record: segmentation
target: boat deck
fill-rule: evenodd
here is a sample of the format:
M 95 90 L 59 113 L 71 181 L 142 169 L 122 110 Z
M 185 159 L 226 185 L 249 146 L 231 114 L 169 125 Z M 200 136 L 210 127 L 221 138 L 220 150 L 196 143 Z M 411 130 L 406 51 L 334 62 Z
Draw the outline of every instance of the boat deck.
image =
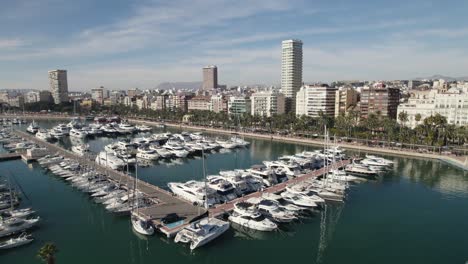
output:
M 170 214 L 176 214 L 185 220 L 183 224 L 188 224 L 201 215 L 205 214 L 207 210 L 193 205 L 189 202 L 175 196 L 168 191 L 148 183 L 144 181 L 138 180 L 138 188 L 146 197 L 155 203 L 151 206 L 139 209 L 139 215 L 145 219 L 153 222 L 163 233 L 172 235 L 173 231 L 181 228 L 175 227 L 170 228 L 163 225 L 161 219 Z M 57 153 L 67 158 L 76 160 L 81 164 L 95 169 L 99 172 L 107 175 L 112 180 L 124 185 L 129 189 L 133 188 L 135 182 L 135 178 L 120 171 L 114 170 L 100 165 L 86 157 L 80 156 L 57 145 L 52 144 L 39 139 L 33 135 L 17 130 L 12 131 L 17 135 L 49 149 L 50 153 Z

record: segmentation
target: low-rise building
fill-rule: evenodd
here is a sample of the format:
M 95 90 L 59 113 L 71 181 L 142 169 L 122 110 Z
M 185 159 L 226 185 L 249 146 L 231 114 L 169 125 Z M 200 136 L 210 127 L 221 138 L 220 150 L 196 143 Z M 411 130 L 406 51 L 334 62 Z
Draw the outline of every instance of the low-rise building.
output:
M 398 115 L 402 112 L 406 112 L 408 120 L 405 122 L 398 120 L 399 122 L 412 128 L 416 127 L 419 124 L 423 123 L 425 118 L 439 114 L 446 117 L 448 123 L 459 126 L 468 125 L 468 95 L 467 90 L 458 88 L 451 88 L 447 91 L 443 92 L 439 89 L 434 89 L 422 91 L 414 91 L 411 93 L 407 103 L 402 104 L 398 106 Z
M 208 96 L 197 96 L 188 100 L 188 111 L 199 110 L 205 110 L 209 111 L 211 107 L 211 98 Z

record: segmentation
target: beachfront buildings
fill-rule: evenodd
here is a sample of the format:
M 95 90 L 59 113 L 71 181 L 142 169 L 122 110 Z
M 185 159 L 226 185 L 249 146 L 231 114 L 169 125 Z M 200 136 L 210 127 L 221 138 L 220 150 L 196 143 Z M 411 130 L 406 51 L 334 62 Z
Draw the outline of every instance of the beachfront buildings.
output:
M 413 128 L 422 123 L 425 118 L 432 116 L 438 113 L 443 116 L 446 117 L 448 124 L 453 124 L 459 126 L 468 125 L 468 88 L 459 88 L 455 87 L 451 88 L 446 91 L 442 86 L 441 89 L 435 89 L 419 91 L 412 91 L 407 103 L 402 104 L 398 106 L 398 114 L 405 111 L 408 116 L 408 121 L 404 122 L 403 124 Z
M 297 93 L 295 103 L 296 101 L 296 115 L 299 116 L 304 115 L 314 117 L 318 117 L 322 114 L 328 116 L 334 116 L 335 110 L 335 104 L 336 88 L 330 87 L 327 85 L 303 85 Z
M 361 118 L 367 118 L 372 113 L 383 117 L 387 116 L 391 118 L 396 119 L 397 115 L 397 108 L 399 103 L 400 95 L 400 89 L 388 87 L 384 84 L 379 82 L 362 88 L 360 98 L 360 108 Z
M 281 93 L 275 90 L 271 90 L 269 91 L 264 91 L 253 93 L 251 96 L 251 115 L 256 115 L 261 116 L 270 117 L 275 114 L 285 114 L 285 96 Z
M 211 97 L 209 96 L 197 96 L 190 99 L 187 104 L 188 111 L 199 110 L 204 110 L 209 111 L 211 107 Z
M 65 70 L 50 70 L 52 71 L 48 71 L 49 83 L 50 91 L 52 95 L 55 104 L 59 104 L 64 102 L 68 102 L 68 90 L 67 75 L 67 71 Z
M 213 65 L 211 65 L 203 68 L 203 81 L 202 90 L 210 90 L 218 88 L 218 79 L 217 66 Z
M 282 50 L 281 73 L 281 92 L 285 95 L 286 101 L 286 112 L 294 112 L 295 104 L 296 94 L 302 85 L 302 74 L 303 62 L 302 41 L 298 40 L 291 39 L 282 41 Z
M 94 101 L 99 104 L 104 104 L 104 100 L 109 97 L 109 94 L 107 90 L 102 86 L 101 87 L 92 89 L 91 92 L 91 96 Z
M 346 115 L 352 110 L 354 110 L 357 105 L 358 101 L 358 92 L 353 88 L 341 88 L 341 89 L 335 91 L 335 105 L 334 109 L 335 113 L 334 116 L 337 117 L 342 114 Z

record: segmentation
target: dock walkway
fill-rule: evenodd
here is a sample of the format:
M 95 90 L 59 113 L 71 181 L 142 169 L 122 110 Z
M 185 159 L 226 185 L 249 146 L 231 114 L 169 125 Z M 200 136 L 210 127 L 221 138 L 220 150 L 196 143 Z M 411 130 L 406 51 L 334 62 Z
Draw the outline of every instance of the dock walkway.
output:
M 17 159 L 21 159 L 21 153 L 17 153 L 15 152 L 13 153 L 1 153 L 0 156 L 0 161 L 12 160 Z
M 206 213 L 205 209 L 197 207 L 165 190 L 144 181 L 138 180 L 138 190 L 155 203 L 154 205 L 144 208 L 140 208 L 138 212 L 141 217 L 147 220 L 151 220 L 162 232 L 168 235 L 168 231 L 172 235 L 174 228 L 167 228 L 161 223 L 161 219 L 168 215 L 174 213 L 183 218 L 184 218 L 184 223 L 189 223 L 201 215 Z M 57 145 L 49 143 L 35 137 L 35 136 L 19 130 L 13 130 L 13 133 L 21 137 L 34 142 L 40 146 L 48 148 L 51 153 L 57 153 L 67 158 L 76 160 L 81 164 L 95 169 L 99 172 L 108 176 L 112 180 L 125 186 L 129 189 L 133 189 L 135 178 L 120 171 L 114 170 L 98 164 L 93 160 L 80 156 Z
M 307 174 L 302 175 L 295 178 L 279 184 L 270 187 L 258 192 L 252 193 L 248 195 L 241 197 L 227 203 L 219 205 L 209 210 L 209 216 L 216 217 L 231 211 L 234 209 L 234 204 L 238 202 L 242 202 L 254 197 L 261 197 L 263 193 L 278 193 L 284 190 L 288 185 L 295 184 L 319 177 L 325 174 L 327 169 L 325 167 L 313 171 Z M 341 168 L 349 164 L 349 160 L 345 160 L 340 162 L 339 162 L 332 168 L 328 168 L 329 171 L 333 169 Z

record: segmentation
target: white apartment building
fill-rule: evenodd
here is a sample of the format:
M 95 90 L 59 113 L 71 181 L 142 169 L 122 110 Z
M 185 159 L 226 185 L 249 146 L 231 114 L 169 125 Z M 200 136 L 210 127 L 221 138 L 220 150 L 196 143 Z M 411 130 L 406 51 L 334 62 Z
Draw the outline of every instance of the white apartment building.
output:
M 68 97 L 68 95 L 67 70 L 53 70 L 52 71 L 48 71 L 50 90 L 55 104 L 59 104 L 63 102 L 68 102 L 69 98 Z
M 298 116 L 305 115 L 313 117 L 319 117 L 320 112 L 327 116 L 334 116 L 335 112 L 335 98 L 337 89 L 330 87 L 326 86 L 308 85 L 303 85 L 296 95 L 296 115 Z
M 25 103 L 35 103 L 40 101 L 40 93 L 36 91 L 30 91 L 25 94 Z
M 109 97 L 109 91 L 107 91 L 104 87 L 100 86 L 102 87 L 92 89 L 91 92 L 92 99 L 97 103 L 99 104 L 103 104 L 105 99 Z
M 230 114 L 234 114 L 239 115 L 237 114 L 251 113 L 251 99 L 244 96 L 231 96 L 230 98 L 229 96 L 228 107 L 228 113 Z
M 285 114 L 285 96 L 281 93 L 277 91 L 271 91 L 257 92 L 251 95 L 251 114 L 256 115 L 269 117 L 275 114 Z
M 302 79 L 303 57 L 302 47 L 303 43 L 299 40 L 283 40 L 282 43 L 282 50 L 281 73 L 281 91 L 285 96 L 287 100 L 287 111 L 294 111 L 295 104 L 296 94 L 302 85 Z
M 447 118 L 447 123 L 459 126 L 468 125 L 468 89 L 456 88 L 450 88 L 447 92 L 442 92 L 441 90 L 435 89 L 423 91 L 415 91 L 411 93 L 411 97 L 409 98 L 407 103 L 401 104 L 398 107 L 397 117 L 402 112 L 406 112 L 408 115 L 408 121 L 405 125 L 413 128 L 422 123 L 424 119 L 437 113 Z M 422 118 L 417 122 L 416 117 L 419 114 Z

